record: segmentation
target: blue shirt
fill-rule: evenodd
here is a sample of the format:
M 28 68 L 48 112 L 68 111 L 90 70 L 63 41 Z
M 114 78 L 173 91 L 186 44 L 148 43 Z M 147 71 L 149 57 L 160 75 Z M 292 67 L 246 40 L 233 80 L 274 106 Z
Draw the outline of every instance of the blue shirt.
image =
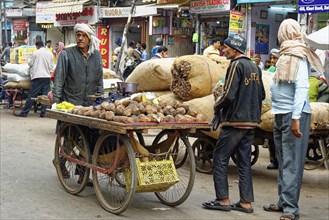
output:
M 148 54 L 146 51 L 147 50 L 143 50 L 141 57 L 141 60 L 144 61 L 148 60 L 149 59 Z
M 292 119 L 299 119 L 302 112 L 311 113 L 311 107 L 310 107 L 308 94 L 309 88 L 309 74 L 310 68 L 309 70 L 308 64 L 306 60 L 301 60 L 299 66 L 297 77 L 295 82 L 290 83 L 284 82 L 277 82 L 279 83 L 272 82 L 270 87 L 272 106 L 272 114 L 284 114 L 292 112 Z

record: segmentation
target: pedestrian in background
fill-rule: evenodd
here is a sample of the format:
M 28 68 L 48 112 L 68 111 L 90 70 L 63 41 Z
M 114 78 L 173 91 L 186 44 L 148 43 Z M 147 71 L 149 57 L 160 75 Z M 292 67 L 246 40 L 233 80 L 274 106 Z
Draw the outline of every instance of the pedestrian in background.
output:
M 309 142 L 311 111 L 308 94 L 309 88 L 309 77 L 311 65 L 318 72 L 323 72 L 323 68 L 321 63 L 314 51 L 307 47 L 302 38 L 301 28 L 298 22 L 292 19 L 286 19 L 281 24 L 278 31 L 278 39 L 280 46 L 280 57 L 276 65 L 276 69 L 272 83 L 270 87 L 272 106 L 272 112 L 274 115 L 274 128 L 273 132 L 276 149 L 276 155 L 279 163 L 278 184 L 278 195 L 279 197 L 277 202 L 263 207 L 265 211 L 269 211 L 284 212 L 279 220 L 295 220 L 299 218 L 300 211 L 298 203 L 300 194 L 305 160 Z
M 157 53 L 150 59 L 158 59 L 167 58 L 168 56 L 168 52 L 169 52 L 167 47 L 163 46 L 162 46 L 158 48 Z
M 28 98 L 23 109 L 17 116 L 22 117 L 26 117 L 34 104 L 34 100 L 31 98 L 37 98 L 38 95 L 45 95 L 47 96 L 50 89 L 50 74 L 54 67 L 53 55 L 48 49 L 44 47 L 44 43 L 41 41 L 36 41 L 36 46 L 37 50 L 33 52 L 33 53 L 28 63 L 30 67 L 30 73 L 32 82 Z M 40 113 L 40 117 L 45 117 L 45 113 L 47 106 L 45 105 L 41 105 Z
M 2 51 L 1 58 L 2 59 L 4 59 L 5 63 L 10 63 L 10 51 L 13 45 L 12 46 L 12 42 L 9 42 L 7 47 L 4 47 L 6 48 Z
M 255 128 L 259 126 L 260 122 L 262 101 L 265 99 L 265 92 L 262 80 L 262 70 L 244 55 L 246 48 L 246 40 L 240 35 L 236 34 L 227 38 L 224 42 L 224 48 L 225 56 L 232 61 L 227 70 L 224 87 L 224 94 L 215 102 L 214 109 L 216 117 L 220 118 L 221 124 L 221 131 L 213 153 L 213 174 L 216 196 L 214 200 L 202 203 L 205 208 L 226 211 L 235 210 L 247 213 L 253 213 L 252 203 L 254 199 L 251 166 L 251 147 L 255 133 Z M 237 164 L 239 171 L 239 187 L 240 197 L 239 202 L 231 204 L 229 196 L 228 175 L 228 165 L 230 158 L 235 152 L 237 156 Z
M 145 43 L 142 43 L 141 46 L 142 51 L 142 55 L 141 60 L 142 62 L 148 60 L 149 58 L 148 54 L 146 50 L 147 46 Z
M 265 67 L 263 62 L 261 60 L 261 55 L 260 54 L 256 54 L 254 59 L 254 63 L 259 67 L 260 67 L 261 70 L 264 70 Z
M 220 40 L 213 40 L 210 46 L 209 46 L 203 51 L 203 55 L 216 62 L 219 62 L 220 58 L 219 55 L 220 57 L 220 50 L 219 50 L 221 46 Z
M 161 37 L 157 37 L 159 38 L 156 38 L 156 45 L 152 48 L 151 53 L 151 58 L 155 56 L 158 51 L 158 50 L 162 45 L 163 47 L 163 39 Z

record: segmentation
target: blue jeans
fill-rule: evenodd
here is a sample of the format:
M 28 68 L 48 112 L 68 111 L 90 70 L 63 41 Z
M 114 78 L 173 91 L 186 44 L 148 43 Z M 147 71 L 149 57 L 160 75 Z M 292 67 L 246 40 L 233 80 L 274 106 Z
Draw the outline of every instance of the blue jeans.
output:
M 251 146 L 255 133 L 255 129 L 243 129 L 231 127 L 227 126 L 228 127 L 222 127 L 219 137 L 214 150 L 213 163 L 214 176 L 213 176 L 216 194 L 216 199 L 219 200 L 229 198 L 228 179 L 228 166 L 231 155 L 236 151 L 237 159 L 237 164 L 239 171 L 239 184 L 240 202 L 253 202 L 254 200 L 252 177 L 251 168 Z
M 295 215 L 299 215 L 299 208 L 298 203 L 301 187 L 303 175 L 305 159 L 306 157 L 309 141 L 310 122 L 311 114 L 306 113 L 302 113 L 300 120 L 300 130 L 304 135 L 300 138 L 295 137 L 291 131 L 292 119 L 292 113 L 285 114 L 279 114 L 275 115 L 274 128 L 274 138 L 276 150 L 276 153 L 279 165 L 278 182 L 278 192 L 279 198 L 278 205 L 283 207 L 284 213 L 287 213 Z
M 37 98 L 37 96 L 42 95 L 48 95 L 48 94 L 50 87 L 50 78 L 37 78 L 32 80 L 31 89 L 30 87 L 29 95 L 26 102 L 24 107 L 20 114 L 24 116 L 27 116 L 30 110 L 34 104 L 34 101 L 30 98 Z M 40 109 L 41 111 L 40 115 L 43 116 L 45 115 L 45 110 L 46 112 L 47 105 L 42 105 Z

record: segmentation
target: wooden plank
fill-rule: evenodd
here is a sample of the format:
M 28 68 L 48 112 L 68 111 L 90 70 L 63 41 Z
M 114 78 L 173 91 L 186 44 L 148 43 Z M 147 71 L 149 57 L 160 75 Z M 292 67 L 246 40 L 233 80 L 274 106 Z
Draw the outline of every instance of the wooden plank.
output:
M 141 123 L 135 124 L 128 124 L 117 122 L 112 121 L 108 121 L 104 119 L 95 118 L 84 116 L 68 113 L 56 110 L 47 109 L 46 114 L 47 117 L 71 123 L 90 127 L 91 128 L 95 128 L 117 133 L 124 134 L 131 130 L 139 130 L 158 129 L 181 130 L 186 130 L 193 133 L 198 129 L 207 130 L 211 130 L 212 127 L 211 124 L 205 123 L 149 123 L 145 124 Z

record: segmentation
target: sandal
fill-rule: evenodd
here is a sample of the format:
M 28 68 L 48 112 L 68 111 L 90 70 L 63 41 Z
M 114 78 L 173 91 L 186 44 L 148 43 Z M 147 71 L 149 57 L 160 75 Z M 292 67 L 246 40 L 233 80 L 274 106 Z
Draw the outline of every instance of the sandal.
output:
M 287 214 L 283 214 L 285 215 L 280 216 L 280 220 L 298 220 L 299 219 L 299 215 Z
M 253 208 L 246 208 L 242 207 L 240 202 L 238 202 L 236 203 L 229 206 L 231 206 L 231 210 L 241 211 L 242 212 L 249 213 L 253 213 L 254 209 L 253 211 Z
M 281 207 L 277 204 L 271 203 L 273 204 L 268 205 L 264 205 L 263 208 L 265 211 L 274 212 L 283 212 L 283 208 Z
M 216 210 L 225 211 L 229 211 L 231 210 L 231 206 L 229 205 L 221 205 L 219 201 L 215 200 L 211 200 L 213 201 L 204 202 L 201 204 L 205 207 L 204 208 Z

